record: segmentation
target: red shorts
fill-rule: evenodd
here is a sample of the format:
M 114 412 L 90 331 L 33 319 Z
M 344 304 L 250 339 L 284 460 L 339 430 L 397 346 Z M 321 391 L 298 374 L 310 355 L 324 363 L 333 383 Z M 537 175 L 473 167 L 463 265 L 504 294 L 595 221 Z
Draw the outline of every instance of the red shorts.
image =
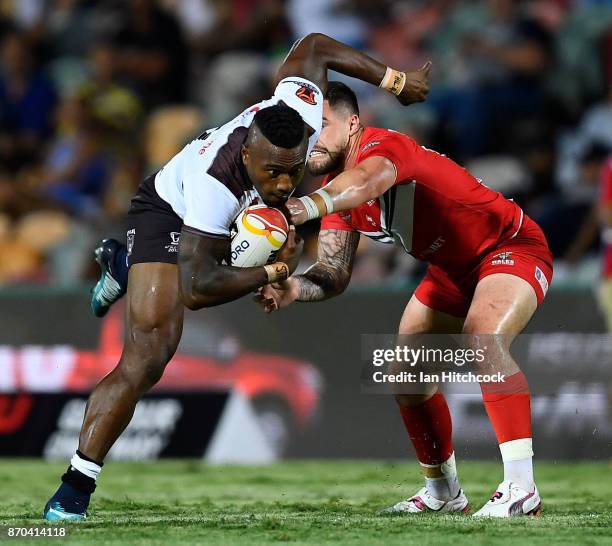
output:
M 525 280 L 534 288 L 538 304 L 542 303 L 552 279 L 553 271 L 553 258 L 543 233 L 537 224 L 525 215 L 522 226 L 516 237 L 501 243 L 478 260 L 476 265 L 463 272 L 446 269 L 433 265 L 429 265 L 426 275 L 416 289 L 414 294 L 421 303 L 435 310 L 459 317 L 466 317 L 478 282 L 486 276 L 498 273 L 512 274 Z

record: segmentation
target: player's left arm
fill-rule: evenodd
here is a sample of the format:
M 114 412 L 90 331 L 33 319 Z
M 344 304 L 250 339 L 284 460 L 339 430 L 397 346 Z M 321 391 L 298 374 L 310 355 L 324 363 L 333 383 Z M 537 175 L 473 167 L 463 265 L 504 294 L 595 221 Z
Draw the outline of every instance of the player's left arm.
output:
M 306 302 L 313 301 L 321 301 L 338 295 L 344 292 L 350 281 L 356 252 L 360 237 L 359 232 L 330 229 L 322 229 L 319 234 L 318 247 L 318 260 L 304 274 L 295 276 L 292 280 L 297 283 L 297 294 L 296 301 Z
M 287 77 L 301 76 L 316 84 L 324 93 L 327 86 L 327 71 L 330 69 L 380 87 L 396 95 L 400 103 L 407 105 L 426 100 L 429 88 L 428 80 L 431 66 L 429 61 L 417 71 L 402 71 L 392 69 L 361 52 L 320 33 L 311 33 L 295 43 L 277 73 L 275 84 Z
M 307 196 L 298 199 L 292 198 L 287 203 L 287 207 L 291 214 L 292 222 L 298 225 L 312 219 L 321 217 L 334 212 L 349 210 L 378 197 L 382 195 L 395 184 L 397 176 L 396 168 L 393 162 L 384 156 L 369 156 L 354 167 L 341 173 L 323 188 Z
M 283 282 L 266 286 L 259 290 L 254 300 L 262 306 L 267 313 L 286 307 L 295 301 L 306 302 L 322 301 L 340 295 L 346 288 L 350 281 L 356 252 L 360 237 L 359 232 L 340 229 L 321 229 L 318 240 L 318 255 L 317 262 L 301 275 L 292 276 Z

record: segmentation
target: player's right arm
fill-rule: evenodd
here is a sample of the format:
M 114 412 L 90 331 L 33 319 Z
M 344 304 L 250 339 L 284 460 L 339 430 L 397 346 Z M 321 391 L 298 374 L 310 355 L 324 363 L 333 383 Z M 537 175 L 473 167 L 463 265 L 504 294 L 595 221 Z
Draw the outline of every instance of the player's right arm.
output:
M 267 313 L 287 306 L 295 301 L 306 302 L 322 301 L 341 294 L 347 287 L 351 277 L 355 254 L 360 237 L 358 232 L 336 229 L 322 229 L 319 234 L 318 243 L 318 261 L 303 274 L 290 277 L 287 281 L 262 288 L 255 299 Z
M 275 264 L 248 268 L 231 267 L 231 247 L 230 228 L 241 206 L 236 196 L 219 180 L 208 174 L 195 171 L 183 175 L 182 184 L 186 209 L 180 238 L 178 258 L 181 297 L 185 306 L 192 310 L 219 305 L 239 298 L 271 282 L 284 281 L 297 267 L 304 244 L 291 229 L 286 242 L 279 253 Z
M 224 265 L 229 262 L 230 250 L 230 239 L 226 237 L 207 236 L 184 225 L 180 239 L 178 261 L 181 297 L 185 306 L 192 310 L 219 305 L 239 298 L 271 282 L 279 282 L 284 280 L 297 268 L 303 245 L 296 235 L 295 230 L 290 230 L 287 240 L 278 256 L 278 261 L 274 264 L 256 267 L 242 268 Z
M 291 221 L 296 225 L 300 225 L 307 221 L 326 215 L 332 212 L 345 211 L 356 207 L 382 195 L 396 183 L 397 175 L 397 169 L 394 162 L 383 156 L 368 157 L 352 168 L 342 172 L 322 188 L 306 196 L 299 198 L 290 198 L 287 203 L 287 208 L 291 215 Z

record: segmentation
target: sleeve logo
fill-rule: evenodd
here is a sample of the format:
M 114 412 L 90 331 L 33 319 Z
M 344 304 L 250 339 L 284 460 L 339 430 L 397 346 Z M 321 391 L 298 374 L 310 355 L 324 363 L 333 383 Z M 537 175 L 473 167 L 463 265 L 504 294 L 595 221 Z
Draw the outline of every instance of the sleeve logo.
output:
M 491 263 L 493 265 L 505 265 L 514 266 L 514 261 L 512 258 L 512 251 L 502 252 L 497 254 L 493 256 Z
M 306 84 L 302 84 L 296 92 L 296 96 L 298 97 L 303 101 L 310 105 L 317 105 L 316 98 L 316 93 L 315 88 Z
M 372 141 L 363 146 L 361 150 L 362 153 L 371 148 L 380 144 L 380 141 Z
M 135 233 L 135 228 L 134 228 L 127 231 L 127 253 L 129 257 L 132 253 L 133 247 L 134 247 Z
M 547 281 L 546 277 L 541 269 L 537 266 L 536 265 L 534 275 L 536 279 L 542 288 L 543 294 L 545 296 L 548 290 L 549 286 L 548 279 Z

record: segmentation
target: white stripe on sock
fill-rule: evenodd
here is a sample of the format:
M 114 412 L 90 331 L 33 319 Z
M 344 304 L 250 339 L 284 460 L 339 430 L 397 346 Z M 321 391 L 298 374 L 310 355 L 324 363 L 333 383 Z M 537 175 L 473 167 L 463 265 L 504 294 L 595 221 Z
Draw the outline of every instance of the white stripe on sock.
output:
M 71 466 L 86 476 L 95 480 L 101 471 L 101 467 L 95 463 L 80 458 L 76 453 L 72 458 L 70 462 Z
M 505 462 L 533 457 L 532 440 L 531 438 L 523 438 L 521 439 L 513 440 L 500 444 L 499 447 L 501 452 L 502 460 Z

